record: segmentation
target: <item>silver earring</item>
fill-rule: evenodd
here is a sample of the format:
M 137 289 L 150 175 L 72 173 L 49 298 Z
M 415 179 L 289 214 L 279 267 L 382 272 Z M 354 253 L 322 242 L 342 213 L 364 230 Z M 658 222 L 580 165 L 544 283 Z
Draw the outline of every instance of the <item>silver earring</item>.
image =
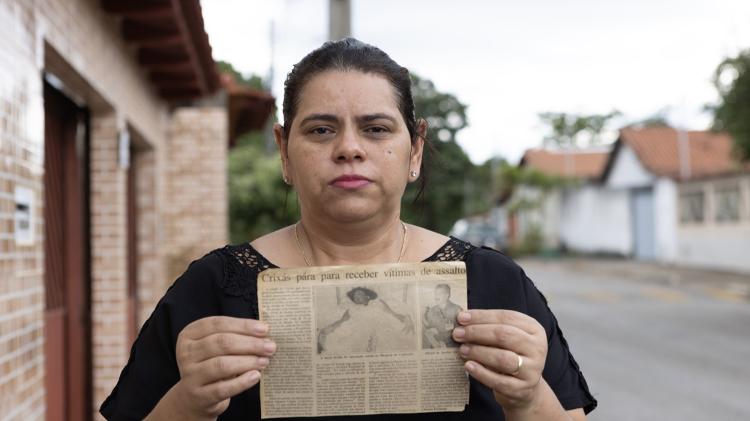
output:
M 410 174 L 413 177 L 417 177 L 418 173 L 415 171 L 411 171 Z
M 283 178 L 284 183 L 287 183 L 285 184 L 290 185 L 290 183 L 288 177 L 284 175 Z

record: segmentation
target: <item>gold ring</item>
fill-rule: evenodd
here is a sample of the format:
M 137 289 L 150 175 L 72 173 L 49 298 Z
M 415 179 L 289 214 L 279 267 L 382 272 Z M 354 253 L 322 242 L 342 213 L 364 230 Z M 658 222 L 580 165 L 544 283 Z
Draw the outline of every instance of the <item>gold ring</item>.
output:
M 518 359 L 518 362 L 517 367 L 515 371 L 510 374 L 514 376 L 517 375 L 519 373 L 523 365 L 523 358 L 519 355 L 517 355 Z

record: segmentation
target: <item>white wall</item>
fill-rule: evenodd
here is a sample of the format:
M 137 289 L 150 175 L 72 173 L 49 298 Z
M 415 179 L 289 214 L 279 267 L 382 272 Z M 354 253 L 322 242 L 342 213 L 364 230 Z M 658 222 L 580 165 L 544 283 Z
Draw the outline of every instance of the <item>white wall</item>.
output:
M 647 170 L 643 166 L 634 151 L 628 145 L 623 143 L 621 146 L 615 161 L 606 180 L 606 186 L 617 189 L 626 188 L 648 187 L 654 183 L 655 177 Z
M 560 231 L 561 241 L 569 250 L 586 253 L 603 253 L 625 255 L 631 254 L 633 243 L 629 202 L 629 191 L 625 189 L 611 189 L 603 186 L 585 185 L 580 187 L 567 189 L 564 194 L 561 206 L 561 212 Z
M 542 227 L 543 244 L 546 249 L 558 249 L 560 245 L 560 222 L 562 193 L 560 189 L 556 189 L 548 191 L 540 209 L 543 220 Z
M 557 249 L 559 246 L 559 231 L 560 217 L 561 195 L 559 189 L 548 190 L 544 190 L 538 187 L 522 185 L 517 188 L 510 205 L 512 205 L 524 202 L 534 205 L 530 208 L 523 206 L 517 211 L 517 240 L 522 241 L 530 234 L 533 229 L 540 229 L 543 242 L 543 247 L 549 249 Z
M 667 178 L 659 177 L 653 187 L 654 202 L 655 250 L 656 260 L 667 263 L 671 263 L 675 261 L 677 253 L 677 221 L 678 217 L 677 202 L 677 187 L 674 181 Z
M 676 263 L 684 265 L 750 273 L 750 175 L 739 176 L 680 184 L 679 191 L 686 191 L 703 190 L 705 197 L 705 219 L 703 223 L 695 224 L 689 224 L 677 223 Z M 741 195 L 740 220 L 735 222 L 715 222 L 715 216 L 714 191 L 716 186 L 730 183 L 739 184 Z
M 500 234 L 507 238 L 508 232 L 508 228 L 507 209 L 502 206 L 498 206 L 491 209 L 489 213 L 490 215 L 490 221 Z

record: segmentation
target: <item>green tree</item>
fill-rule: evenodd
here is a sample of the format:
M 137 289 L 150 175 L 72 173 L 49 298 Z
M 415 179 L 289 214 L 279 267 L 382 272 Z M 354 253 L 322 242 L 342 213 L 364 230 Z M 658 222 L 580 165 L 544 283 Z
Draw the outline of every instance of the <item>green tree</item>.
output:
M 663 108 L 655 113 L 639 120 L 634 121 L 626 125 L 628 126 L 626 127 L 639 128 L 670 127 L 667 117 L 668 108 Z
M 477 213 L 489 207 L 478 205 L 484 201 L 475 198 L 487 193 L 489 178 L 482 179 L 483 170 L 474 165 L 455 139 L 457 133 L 467 126 L 466 105 L 462 103 L 452 94 L 438 91 L 433 82 L 412 74 L 412 92 L 414 99 L 416 117 L 425 119 L 428 123 L 427 137 L 431 146 L 424 157 L 426 170 L 422 177 L 428 177 L 428 183 L 420 200 L 414 203 L 420 183 L 411 183 L 406 191 L 402 213 L 403 218 L 412 223 L 446 234 L 455 222 L 466 214 Z
M 606 114 L 593 114 L 589 115 L 571 114 L 560 112 L 546 112 L 538 114 L 539 119 L 548 127 L 549 132 L 544 138 L 544 145 L 554 145 L 564 148 L 571 148 L 589 146 L 593 146 L 601 143 L 601 136 L 603 132 L 610 120 L 621 115 L 620 111 L 614 110 Z
M 415 113 L 418 118 L 424 118 L 428 124 L 427 136 L 429 140 L 455 143 L 455 135 L 468 125 L 466 113 L 467 106 L 462 103 L 452 94 L 440 92 L 436 88 L 433 82 L 428 79 L 422 78 L 415 74 L 411 74 L 412 84 L 412 91 L 415 107 Z
M 295 193 L 281 180 L 281 162 L 276 153 L 270 155 L 266 153 L 263 140 L 263 133 L 255 132 L 241 137 L 229 155 L 229 209 L 231 242 L 238 243 L 257 237 L 295 222 L 298 216 L 298 207 Z
M 216 66 L 220 73 L 230 74 L 239 84 L 244 85 L 248 87 L 260 90 L 265 90 L 263 80 L 260 76 L 253 74 L 246 77 L 240 72 L 233 67 L 230 63 L 223 61 L 217 61 Z
M 738 155 L 742 160 L 750 160 L 750 48 L 743 51 L 736 56 L 725 59 L 717 68 L 714 75 L 714 83 L 719 95 L 719 101 L 717 105 L 710 107 L 714 115 L 713 129 L 721 131 L 726 130 L 732 135 Z

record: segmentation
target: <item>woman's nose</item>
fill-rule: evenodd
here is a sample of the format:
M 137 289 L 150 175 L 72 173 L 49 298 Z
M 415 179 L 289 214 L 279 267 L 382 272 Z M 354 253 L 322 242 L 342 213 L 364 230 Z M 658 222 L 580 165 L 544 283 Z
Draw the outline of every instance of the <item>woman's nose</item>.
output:
M 363 160 L 367 157 L 362 143 L 363 141 L 355 129 L 345 129 L 340 135 L 333 152 L 334 156 L 334 160 L 342 162 L 348 162 L 358 160 Z

